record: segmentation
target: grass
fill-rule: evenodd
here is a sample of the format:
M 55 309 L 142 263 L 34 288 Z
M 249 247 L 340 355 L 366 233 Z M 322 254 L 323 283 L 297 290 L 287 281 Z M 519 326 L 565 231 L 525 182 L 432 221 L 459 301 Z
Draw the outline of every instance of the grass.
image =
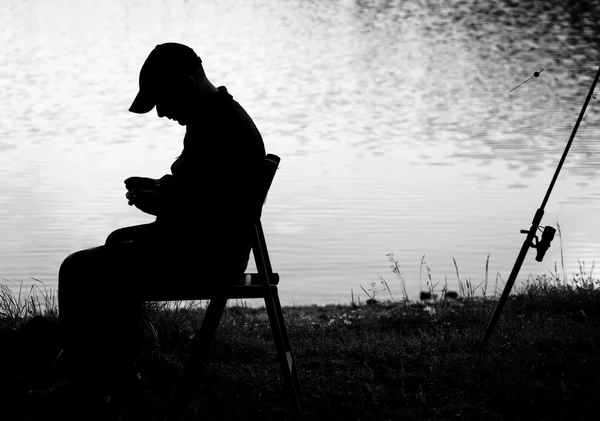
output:
M 496 304 L 497 277 L 493 295 L 486 295 L 488 276 L 479 284 L 461 278 L 456 264 L 459 294 L 447 290 L 447 281 L 441 289 L 426 275 L 424 295 L 417 302 L 408 299 L 399 266 L 392 255 L 388 255 L 394 273 L 401 285 L 401 298 L 392 294 L 388 282 L 381 278 L 381 290 L 374 284 L 363 290 L 369 298 L 363 305 L 358 298 L 349 305 L 286 307 L 284 312 L 303 390 L 305 414 L 295 419 L 291 414 L 279 379 L 279 367 L 266 312 L 238 302 L 227 308 L 213 344 L 206 368 L 206 379 L 200 387 L 193 411 L 204 419 L 235 420 L 327 419 L 336 420 L 596 420 L 600 409 L 600 283 L 581 261 L 580 270 L 567 281 L 558 272 L 531 277 L 511 295 L 485 351 L 478 353 L 476 348 Z M 145 304 L 142 324 L 143 338 L 139 369 L 147 379 L 149 387 L 159 393 L 167 394 L 189 351 L 194 331 L 201 321 L 206 307 L 199 302 L 183 305 L 151 302 Z M 40 300 L 48 304 L 45 314 L 54 325 L 58 323 L 55 297 L 40 289 L 44 297 L 25 296 L 22 304 L 6 287 L 0 291 L 0 317 L 4 326 L 17 327 L 41 310 Z M 388 301 L 378 301 L 376 295 L 387 291 Z M 429 272 L 423 257 L 422 265 Z

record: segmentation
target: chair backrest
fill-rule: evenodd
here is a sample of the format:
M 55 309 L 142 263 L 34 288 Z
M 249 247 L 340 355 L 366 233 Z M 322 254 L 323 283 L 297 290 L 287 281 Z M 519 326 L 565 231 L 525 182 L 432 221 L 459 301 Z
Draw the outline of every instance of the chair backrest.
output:
M 254 234 L 251 243 L 256 265 L 260 274 L 262 268 L 269 274 L 273 273 L 267 249 L 261 222 L 262 205 L 266 202 L 266 199 L 279 164 L 281 160 L 279 156 L 272 154 L 266 155 L 262 173 L 261 188 L 260 192 L 262 201 L 254 227 Z M 267 277 L 262 279 L 261 283 L 268 285 L 268 274 Z
M 264 204 L 266 201 L 266 197 L 270 188 L 279 164 L 281 160 L 279 156 L 272 154 L 268 154 L 265 158 L 262 175 L 262 189 L 261 193 L 263 198 L 262 203 Z
M 260 208 L 257 216 L 260 220 L 260 218 L 262 211 L 262 205 L 266 202 L 267 196 L 279 164 L 281 160 L 279 156 L 272 154 L 267 154 L 264 161 L 262 170 L 261 175 L 261 185 L 259 191 L 260 196 L 258 201 Z

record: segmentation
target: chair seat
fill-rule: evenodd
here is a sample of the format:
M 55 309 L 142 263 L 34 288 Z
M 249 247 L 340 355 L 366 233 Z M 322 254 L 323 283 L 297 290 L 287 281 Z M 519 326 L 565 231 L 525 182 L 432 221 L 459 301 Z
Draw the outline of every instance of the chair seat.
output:
M 265 294 L 262 283 L 265 277 L 258 273 L 245 273 L 228 288 L 225 292 L 226 298 L 238 299 L 263 298 Z M 165 291 L 161 291 L 157 297 L 148 296 L 143 298 L 148 301 L 163 301 L 196 300 L 208 300 L 218 295 L 223 295 L 222 291 L 217 292 L 209 287 L 200 291 L 175 293 L 169 294 Z M 271 288 L 275 289 L 274 293 L 276 293 L 276 289 L 279 282 L 279 273 L 270 273 L 269 278 Z
M 232 285 L 235 286 L 260 286 L 264 280 L 264 276 L 258 273 L 245 273 L 237 282 Z M 269 273 L 269 279 L 270 285 L 278 285 L 279 281 L 279 273 Z

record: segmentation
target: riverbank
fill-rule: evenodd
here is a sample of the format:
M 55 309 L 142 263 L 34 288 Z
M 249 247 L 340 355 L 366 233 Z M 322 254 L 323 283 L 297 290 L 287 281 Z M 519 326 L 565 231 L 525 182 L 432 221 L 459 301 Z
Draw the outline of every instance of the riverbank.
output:
M 496 303 L 495 300 L 461 297 L 431 301 L 374 303 L 367 305 L 285 307 L 284 312 L 304 394 L 305 420 L 596 420 L 600 410 L 600 281 L 577 276 L 567 283 L 541 276 L 510 297 L 484 353 L 475 350 Z M 235 304 L 226 310 L 207 364 L 207 386 L 201 386 L 193 408 L 204 419 L 233 420 L 274 420 L 293 419 L 279 380 L 279 367 L 265 308 L 255 309 Z M 149 389 L 160 395 L 168 394 L 191 344 L 194 327 L 201 322 L 205 307 L 189 305 L 182 309 L 169 308 L 165 303 L 148 303 L 144 308 L 142 350 L 138 367 Z M 4 325 L 18 326 L 24 319 L 4 320 Z M 57 325 L 56 312 L 46 314 L 52 325 Z

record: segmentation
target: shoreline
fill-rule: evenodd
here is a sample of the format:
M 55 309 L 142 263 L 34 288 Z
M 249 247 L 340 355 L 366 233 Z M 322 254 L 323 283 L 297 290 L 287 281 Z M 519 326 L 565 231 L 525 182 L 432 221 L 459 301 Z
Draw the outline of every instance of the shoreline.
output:
M 283 312 L 304 396 L 302 403 L 305 413 L 300 420 L 408 420 L 412 421 L 483 420 L 596 420 L 600 410 L 600 280 L 576 279 L 569 283 L 549 282 L 541 276 L 538 282 L 511 296 L 483 353 L 475 350 L 497 301 L 466 298 L 418 302 L 385 302 L 367 305 L 284 306 Z M 190 413 L 203 415 L 207 419 L 250 420 L 290 420 L 290 406 L 280 380 L 280 369 L 266 309 L 236 305 L 226 307 L 218 328 Z M 159 302 L 150 302 L 144 307 L 138 368 L 147 387 L 159 400 L 168 398 L 193 344 L 193 335 L 203 318 L 205 306 L 171 309 Z M 25 352 L 10 356 L 12 367 L 31 368 L 31 360 Z M 157 408 L 136 418 L 150 421 L 163 409 Z M 56 313 L 48 316 L 52 329 L 59 327 Z M 60 372 L 46 381 L 51 384 L 60 380 L 64 374 Z M 26 407 L 13 405 L 15 411 L 27 411 Z M 13 401 L 23 398 L 17 394 Z

